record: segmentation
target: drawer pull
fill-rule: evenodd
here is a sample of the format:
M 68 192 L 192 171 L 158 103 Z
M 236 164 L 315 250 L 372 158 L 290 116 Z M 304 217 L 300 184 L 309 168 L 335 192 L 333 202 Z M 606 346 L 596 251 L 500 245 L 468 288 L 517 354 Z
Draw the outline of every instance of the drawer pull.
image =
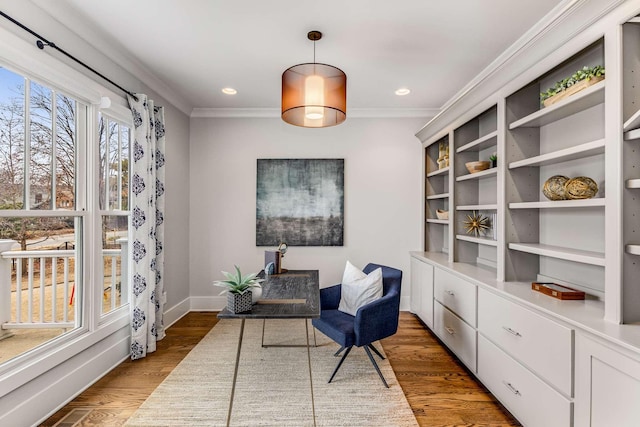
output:
M 454 335 L 455 334 L 455 330 L 453 328 L 449 327 L 445 327 L 445 329 L 450 335 Z
M 522 336 L 518 331 L 514 330 L 513 329 L 509 327 L 503 326 L 503 329 L 513 335 L 517 337 L 522 337 Z
M 455 296 L 454 292 L 449 290 L 447 290 L 444 292 L 453 297 L 454 296 Z
M 521 393 L 514 387 L 513 387 L 511 383 L 504 381 L 503 382 L 503 383 L 514 395 L 521 396 Z

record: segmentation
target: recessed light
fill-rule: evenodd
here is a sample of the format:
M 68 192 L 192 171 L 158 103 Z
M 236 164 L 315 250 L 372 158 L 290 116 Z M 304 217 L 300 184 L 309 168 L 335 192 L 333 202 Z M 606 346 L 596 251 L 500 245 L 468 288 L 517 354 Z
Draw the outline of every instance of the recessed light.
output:
M 222 89 L 222 91 L 223 93 L 229 95 L 233 95 L 237 94 L 237 90 L 236 90 L 233 88 L 229 87 L 226 87 Z
M 404 96 L 409 94 L 410 92 L 411 91 L 407 88 L 400 88 L 395 91 L 396 96 L 397 95 L 400 96 Z

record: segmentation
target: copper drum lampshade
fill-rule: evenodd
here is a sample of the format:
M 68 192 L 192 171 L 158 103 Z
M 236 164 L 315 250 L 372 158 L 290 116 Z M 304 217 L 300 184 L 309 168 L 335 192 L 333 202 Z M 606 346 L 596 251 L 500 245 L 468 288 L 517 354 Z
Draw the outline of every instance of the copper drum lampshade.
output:
M 290 124 L 303 127 L 327 127 L 341 124 L 346 118 L 346 76 L 343 71 L 330 65 L 315 63 L 315 42 L 321 38 L 321 32 L 313 31 L 308 34 L 308 38 L 314 42 L 314 62 L 295 65 L 284 71 L 282 78 L 282 112 L 281 116 L 284 121 Z

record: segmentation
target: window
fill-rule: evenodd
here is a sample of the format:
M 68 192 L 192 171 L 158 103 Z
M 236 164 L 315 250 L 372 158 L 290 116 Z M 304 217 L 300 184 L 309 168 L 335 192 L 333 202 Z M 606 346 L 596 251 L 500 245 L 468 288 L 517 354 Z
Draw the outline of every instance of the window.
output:
M 98 126 L 99 140 L 99 203 L 101 218 L 101 229 L 103 256 L 103 296 L 102 313 L 106 313 L 119 307 L 127 302 L 128 288 L 126 287 L 128 274 L 127 257 L 121 255 L 128 252 L 129 188 L 129 168 L 131 131 L 129 126 L 105 114 L 100 114 Z
M 10 301 L 0 306 L 1 335 L 8 338 L 0 341 L 2 361 L 35 347 L 57 336 L 82 326 L 82 304 L 78 303 L 83 292 L 82 259 L 83 243 L 81 238 L 87 213 L 78 207 L 77 165 L 81 146 L 87 142 L 78 127 L 87 121 L 88 106 L 62 93 L 0 67 L 0 239 L 5 239 L 0 256 L 0 300 Z
M 96 327 L 100 318 L 91 319 L 86 316 L 93 312 L 105 316 L 127 303 L 128 273 L 126 262 L 128 251 L 130 126 L 123 119 L 96 112 L 97 108 L 55 88 L 0 66 L 0 339 L 0 360 L 0 364 L 31 350 L 56 344 L 53 339 L 83 329 Z M 90 236 L 100 236 L 102 241 L 91 241 Z

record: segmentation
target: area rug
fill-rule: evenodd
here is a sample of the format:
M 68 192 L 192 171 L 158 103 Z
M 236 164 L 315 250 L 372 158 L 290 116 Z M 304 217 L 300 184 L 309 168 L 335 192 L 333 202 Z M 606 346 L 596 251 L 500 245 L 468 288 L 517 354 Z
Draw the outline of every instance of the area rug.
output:
M 130 427 L 225 426 L 227 416 L 241 321 L 228 319 L 220 321 L 168 376 L 125 424 Z M 246 322 L 230 426 L 313 426 L 311 394 L 306 347 L 261 347 L 263 320 L 247 320 Z M 312 380 L 317 425 L 334 427 L 343 426 L 390 426 L 406 427 L 419 426 L 388 361 L 376 358 L 390 388 L 385 388 L 362 348 L 354 348 L 331 384 L 327 382 L 339 359 L 333 356 L 339 346 L 316 330 L 317 347 L 311 347 Z M 298 345 L 306 343 L 304 320 L 267 320 L 264 340 L 266 345 Z M 309 335 L 313 346 L 313 329 L 309 322 Z M 375 344 L 382 353 L 382 346 Z

